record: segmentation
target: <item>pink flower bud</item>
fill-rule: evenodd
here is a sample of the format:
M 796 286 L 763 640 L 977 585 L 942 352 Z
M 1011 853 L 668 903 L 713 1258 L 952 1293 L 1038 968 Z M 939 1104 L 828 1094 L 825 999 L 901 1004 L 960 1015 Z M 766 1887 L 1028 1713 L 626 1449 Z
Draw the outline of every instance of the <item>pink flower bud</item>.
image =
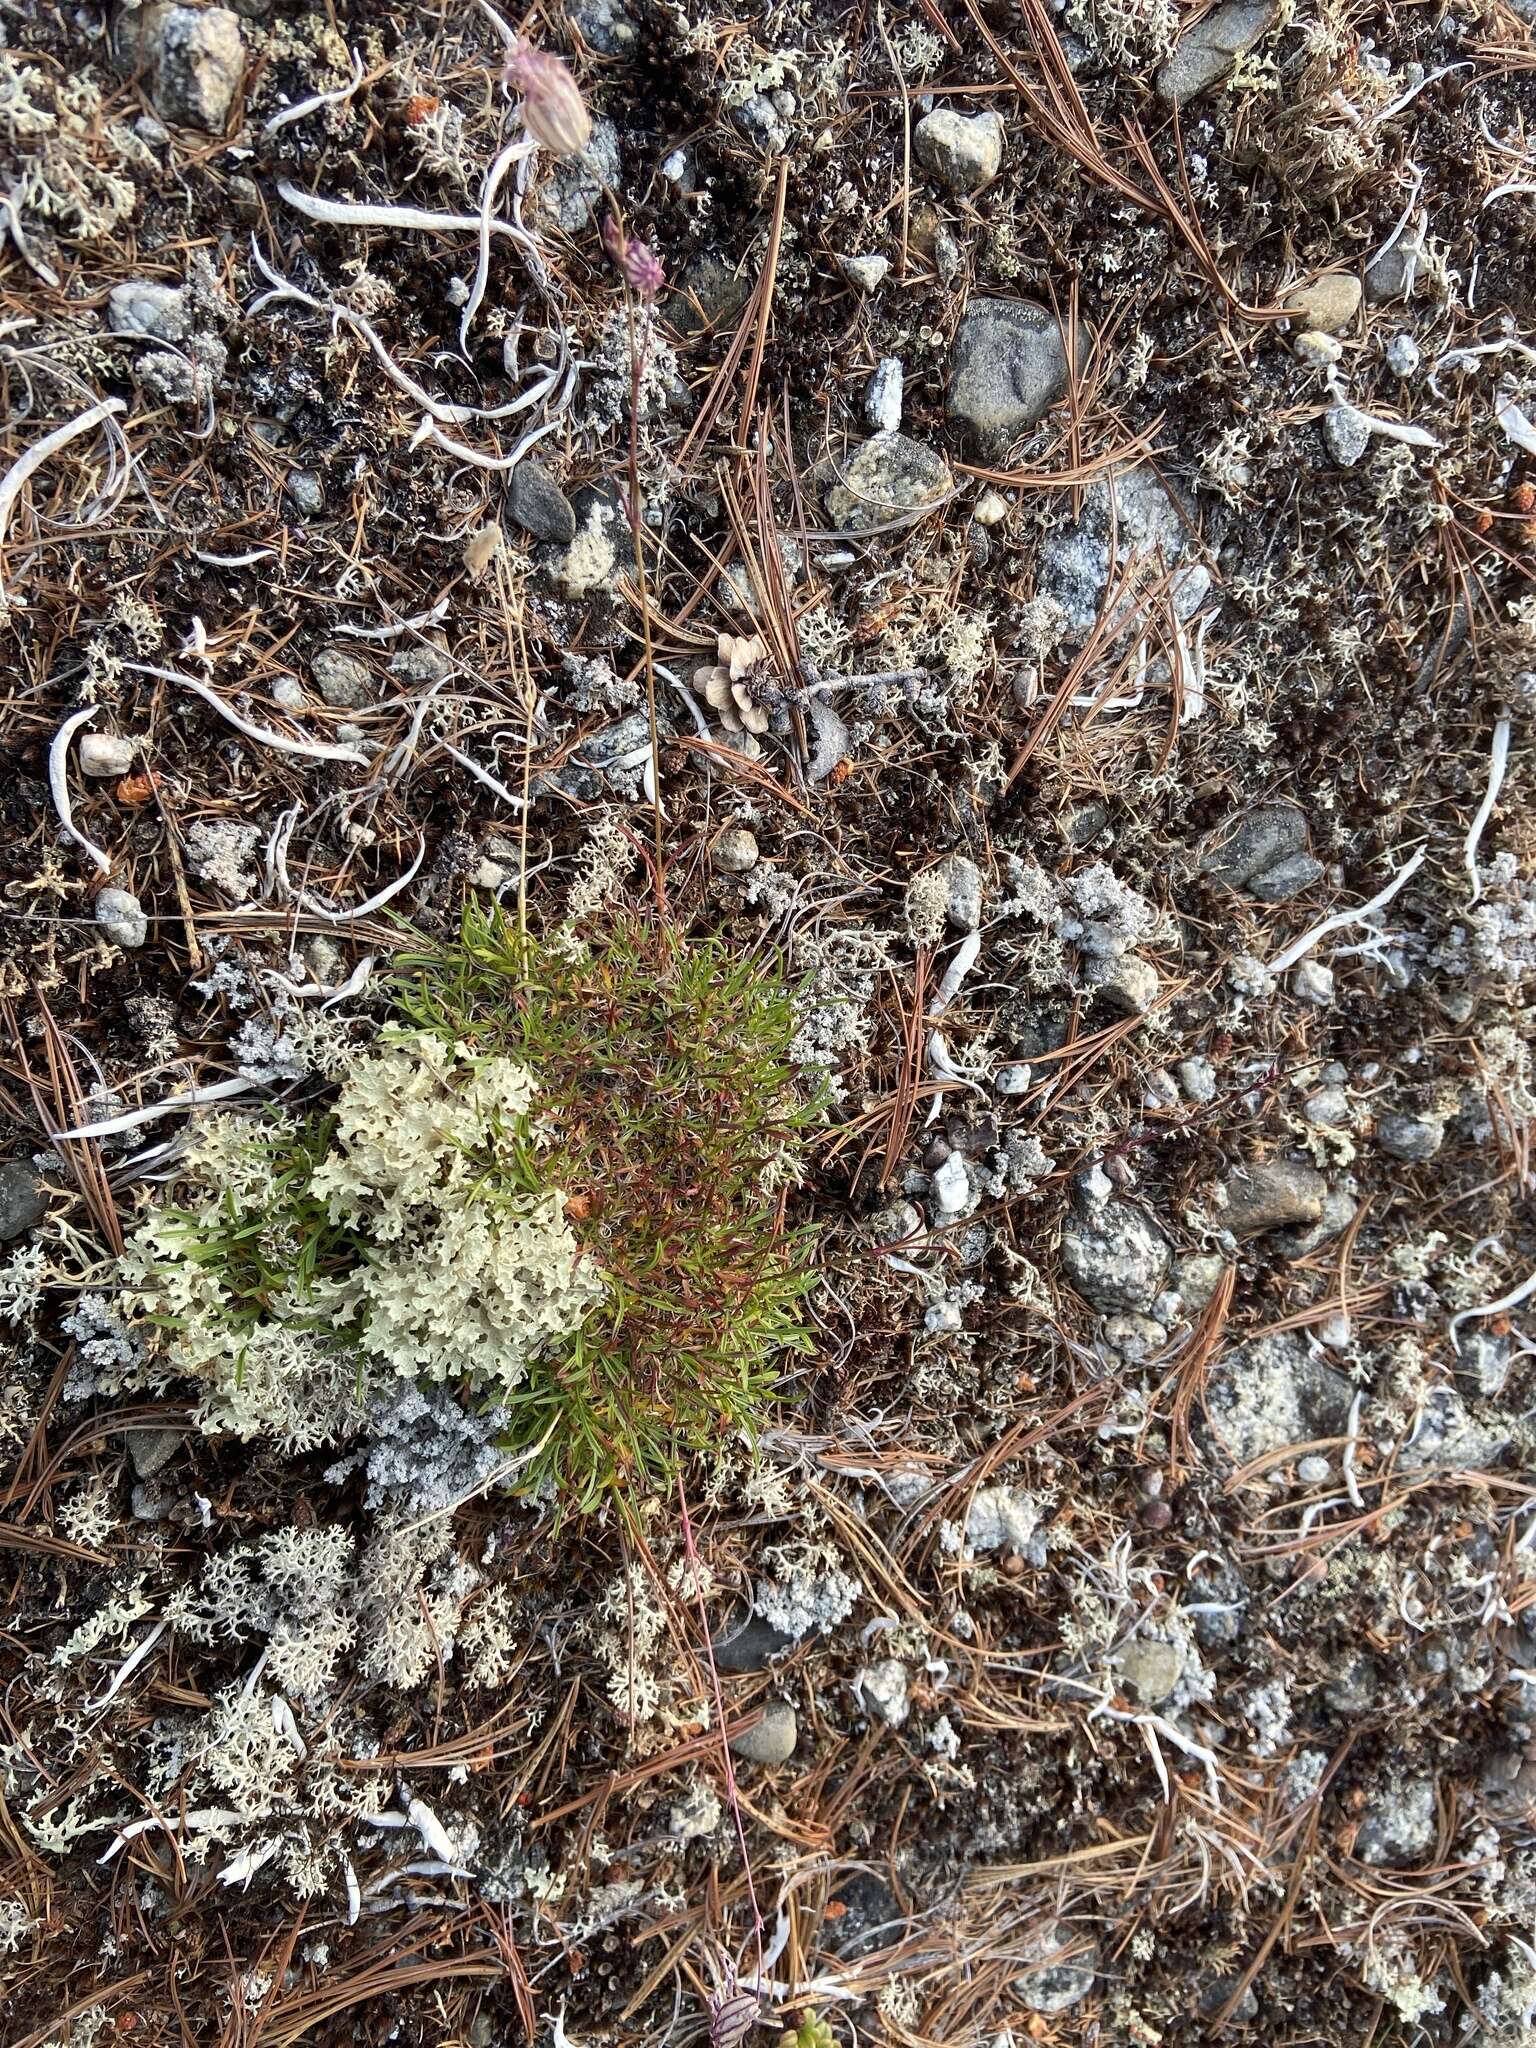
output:
M 644 242 L 627 234 L 612 215 L 605 217 L 601 231 L 603 247 L 631 289 L 640 297 L 647 300 L 654 298 L 664 283 L 664 270 L 659 256 Z
M 539 50 L 521 40 L 508 56 L 503 75 L 506 85 L 523 95 L 522 115 L 524 126 L 534 140 L 558 156 L 583 152 L 591 139 L 591 121 L 575 79 L 564 60 L 552 52 Z

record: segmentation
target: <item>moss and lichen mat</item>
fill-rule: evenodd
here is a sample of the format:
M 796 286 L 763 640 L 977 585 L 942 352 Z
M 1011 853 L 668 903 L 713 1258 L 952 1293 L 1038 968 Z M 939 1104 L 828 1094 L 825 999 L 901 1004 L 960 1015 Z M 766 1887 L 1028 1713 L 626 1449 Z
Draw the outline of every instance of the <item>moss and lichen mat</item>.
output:
M 736 956 L 721 942 L 683 942 L 661 922 L 628 922 L 583 945 L 540 945 L 497 915 L 471 911 L 456 943 L 404 957 L 393 988 L 394 1016 L 326 1109 L 211 1119 L 186 1158 L 175 1200 L 156 1208 L 134 1233 L 124 1264 L 125 1384 L 195 1384 L 204 1428 L 277 1438 L 294 1448 L 338 1441 L 354 1431 L 370 1390 L 396 1377 L 454 1385 L 465 1397 L 497 1408 L 510 1467 L 527 1485 L 552 1480 L 562 1508 L 589 1508 L 618 1480 L 668 1481 L 682 1455 L 757 1423 L 785 1354 L 806 1348 L 807 1238 L 785 1227 L 785 1203 L 813 1107 L 789 1060 L 794 1010 L 773 963 Z

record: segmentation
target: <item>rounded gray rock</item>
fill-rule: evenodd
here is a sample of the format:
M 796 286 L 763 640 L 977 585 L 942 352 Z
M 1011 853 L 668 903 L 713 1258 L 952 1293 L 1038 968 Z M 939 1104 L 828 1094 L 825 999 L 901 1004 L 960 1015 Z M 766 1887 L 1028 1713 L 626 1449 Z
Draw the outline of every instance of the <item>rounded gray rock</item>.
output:
M 325 495 L 322 480 L 314 471 L 294 470 L 286 479 L 284 489 L 289 500 L 299 514 L 305 518 L 318 518 L 325 507 Z
M 1029 2011 L 1047 2015 L 1064 2012 L 1091 1994 L 1097 1977 L 1099 1957 L 1096 1947 L 1078 1955 L 1047 1961 L 1075 1944 L 1070 1928 L 1052 1926 L 1029 1940 L 1027 1954 L 1036 1965 L 1014 1979 L 1009 1989 Z
M 937 873 L 943 877 L 946 889 L 946 916 L 951 926 L 958 930 L 973 933 L 980 925 L 983 906 L 983 877 L 977 864 L 966 855 L 955 853 L 947 856 L 938 865 Z
M 127 61 L 147 70 L 151 96 L 161 117 L 170 123 L 217 135 L 225 130 L 244 72 L 246 55 L 240 20 L 232 10 L 221 7 L 198 8 L 152 0 L 152 4 L 125 15 L 119 32 L 120 48 Z
M 82 774 L 94 778 L 105 778 L 126 774 L 131 767 L 135 750 L 133 741 L 112 734 L 87 734 L 82 737 L 77 754 Z
M 376 694 L 371 671 L 365 662 L 345 649 L 337 647 L 323 647 L 314 655 L 310 667 L 312 680 L 323 701 L 332 708 L 359 708 L 372 702 Z
M 1445 1135 L 1444 1125 L 1433 1118 L 1401 1113 L 1389 1113 L 1379 1118 L 1374 1132 L 1377 1145 L 1391 1156 L 1406 1163 L 1421 1163 L 1431 1159 L 1440 1151 Z
M 1017 435 L 1036 423 L 1068 389 L 1068 365 L 1064 335 L 1056 314 L 1029 300 L 981 299 L 970 302 L 957 330 L 951 352 L 946 408 L 950 418 L 965 426 L 984 453 L 1002 454 Z M 1078 330 L 1078 369 L 1087 364 L 1088 338 Z
M 759 849 L 755 836 L 746 826 L 727 827 L 717 838 L 711 851 L 712 864 L 721 872 L 733 875 L 741 875 L 749 872 L 759 861 Z
M 181 288 L 145 280 L 134 280 L 112 288 L 108 295 L 107 316 L 109 329 L 116 334 L 148 335 L 174 344 L 185 340 L 190 329 L 190 312 L 185 291 Z
M 1101 1310 L 1149 1311 L 1161 1292 L 1170 1267 L 1170 1249 L 1164 1237 L 1141 1212 L 1120 1202 L 1103 1202 L 1087 1216 L 1069 1216 L 1061 1235 L 1061 1260 L 1068 1281 L 1079 1295 Z
M 948 109 L 937 109 L 918 122 L 911 137 L 918 159 L 948 190 L 959 195 L 973 194 L 995 177 L 1001 167 L 1005 133 L 999 115 L 990 110 L 967 116 Z
M 1282 1227 L 1316 1223 L 1322 1216 L 1327 1187 L 1322 1175 L 1306 1162 L 1276 1159 L 1235 1170 L 1223 1184 L 1216 1212 L 1217 1221 L 1240 1241 Z
M 96 922 L 111 942 L 126 950 L 133 950 L 142 946 L 147 936 L 147 918 L 136 896 L 120 888 L 106 888 L 95 899 L 94 912 Z
M 771 1766 L 786 1762 L 794 1752 L 798 1737 L 797 1715 L 793 1705 L 784 1701 L 771 1701 L 766 1704 L 762 1720 L 730 1741 L 732 1752 L 750 1762 Z

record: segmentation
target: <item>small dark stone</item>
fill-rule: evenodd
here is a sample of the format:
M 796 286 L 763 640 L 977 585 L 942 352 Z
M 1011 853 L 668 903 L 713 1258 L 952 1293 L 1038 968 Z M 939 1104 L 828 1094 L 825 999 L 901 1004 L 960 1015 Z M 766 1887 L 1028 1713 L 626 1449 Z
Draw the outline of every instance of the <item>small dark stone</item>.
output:
M 1321 1174 L 1309 1164 L 1300 1161 L 1272 1160 L 1234 1171 L 1224 1185 L 1219 1220 L 1238 1240 L 1250 1238 L 1280 1227 L 1313 1224 L 1322 1217 L 1327 1188 Z
M 767 1668 L 772 1659 L 792 1647 L 795 1639 L 757 1616 L 739 1609 L 724 1632 L 712 1645 L 715 1663 L 719 1671 L 735 1674 L 756 1672 Z
M 576 519 L 572 505 L 546 469 L 536 460 L 525 458 L 512 473 L 505 500 L 507 517 L 525 531 L 542 540 L 568 545 L 575 537 Z
M 0 1242 L 10 1241 L 31 1231 L 44 1217 L 48 1205 L 40 1174 L 27 1160 L 13 1160 L 0 1165 Z

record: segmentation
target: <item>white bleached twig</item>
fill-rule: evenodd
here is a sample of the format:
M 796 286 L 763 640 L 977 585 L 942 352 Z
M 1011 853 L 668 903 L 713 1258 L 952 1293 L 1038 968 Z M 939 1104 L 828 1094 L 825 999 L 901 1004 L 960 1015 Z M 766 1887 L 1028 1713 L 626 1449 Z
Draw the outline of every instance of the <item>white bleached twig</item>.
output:
M 85 434 L 101 420 L 110 420 L 115 412 L 128 412 L 122 397 L 104 397 L 43 437 L 22 455 L 18 455 L 0 482 L 0 547 L 4 547 L 11 510 L 31 475 L 35 475 L 51 455 L 56 455 L 80 434 Z M 8 604 L 19 604 L 24 601 L 7 595 L 4 580 L 0 580 L 0 611 Z
M 51 795 L 66 835 L 86 853 L 102 873 L 110 872 L 111 862 L 108 856 L 74 825 L 67 778 L 68 752 L 75 733 L 96 716 L 97 707 L 92 706 L 76 712 L 62 723 L 50 744 L 48 758 L 48 777 Z
M 100 401 L 47 434 L 18 458 L 0 481 L 0 547 L 4 542 L 12 509 L 26 482 L 41 466 L 70 442 L 102 421 L 126 410 L 125 402 L 117 397 Z M 23 601 L 8 596 L 0 578 L 0 610 L 8 604 L 19 606 Z
M 183 1110 L 226 1099 L 252 1090 L 256 1084 L 245 1077 L 237 1077 L 169 1097 L 157 1104 L 145 1106 L 99 1122 L 91 1123 L 48 1133 L 52 1142 L 99 1138 L 119 1134 Z
M 1361 922 L 1393 900 L 1427 859 L 1427 848 L 1421 848 L 1377 895 L 1360 907 L 1330 915 L 1296 940 L 1268 965 L 1268 972 L 1277 976 L 1284 973 L 1330 933 Z
M 457 1847 L 431 1808 L 418 1798 L 413 1798 L 408 1805 L 408 1821 L 416 1828 L 425 1846 L 446 1863 L 457 1868 L 461 1862 Z
M 1438 451 L 1443 445 L 1426 430 L 1410 423 L 1391 420 L 1373 414 L 1356 405 L 1345 396 L 1335 376 L 1330 382 L 1334 405 L 1359 425 L 1363 425 L 1373 435 L 1431 451 Z
M 360 86 L 365 74 L 361 56 L 355 51 L 351 53 L 353 69 L 351 77 L 345 85 L 327 92 L 314 94 L 281 111 L 267 120 L 261 132 L 265 135 L 273 133 L 327 106 L 340 103 L 350 97 Z
M 169 1626 L 168 1621 L 162 1619 L 154 1626 L 146 1637 L 123 1662 L 104 1691 L 99 1695 L 84 1702 L 87 1712 L 96 1712 L 106 1707 L 121 1689 L 128 1679 L 150 1654 Z
M 1536 1293 L 1536 1272 L 1533 1272 L 1526 1280 L 1495 1301 L 1475 1306 L 1459 1313 L 1451 1319 L 1448 1328 L 1453 1347 L 1459 1356 L 1460 1346 L 1457 1333 L 1460 1325 L 1469 1320 L 1482 1320 L 1505 1312 L 1519 1305 Z
M 423 832 L 416 855 L 409 868 L 393 882 L 357 906 L 339 910 L 321 903 L 308 891 L 301 891 L 299 900 L 310 913 L 331 924 L 343 924 L 365 917 L 382 907 L 408 886 L 419 870 L 425 857 L 427 842 Z
M 450 608 L 450 598 L 442 597 L 428 610 L 412 617 L 398 620 L 382 626 L 366 627 L 345 623 L 335 625 L 331 630 L 334 637 L 344 636 L 365 641 L 385 641 L 398 638 L 409 632 L 426 629 L 436 625 L 446 616 Z
M 519 810 L 526 808 L 525 799 L 507 788 L 501 781 L 460 750 L 445 740 L 439 740 L 445 751 L 480 783 L 489 789 L 511 808 Z
M 282 1845 L 279 1838 L 270 1838 L 239 1851 L 219 1872 L 218 1880 L 221 1885 L 230 1886 L 238 1884 L 247 1889 L 251 1878 L 277 1854 Z
M 941 1016 L 955 996 L 964 980 L 974 966 L 981 950 L 982 940 L 979 933 L 973 931 L 961 941 L 941 981 L 929 1010 L 929 1015 L 935 1019 Z
M 125 662 L 124 668 L 171 682 L 190 690 L 245 737 L 280 752 L 314 759 L 339 761 L 367 767 L 368 757 L 355 748 L 319 742 L 296 740 L 246 718 L 231 707 L 208 685 L 184 673 L 148 664 Z
M 1525 453 L 1536 454 L 1536 428 L 1522 408 L 1508 394 L 1501 394 L 1496 405 L 1496 420 L 1509 441 Z
M 275 555 L 276 549 L 266 546 L 260 546 L 239 554 L 226 556 L 203 550 L 193 550 L 194 559 L 207 565 L 220 567 L 237 568 L 249 566 Z
M 1341 1464 L 1341 1470 L 1350 1503 L 1358 1511 L 1364 1511 L 1365 1504 L 1359 1490 L 1355 1466 L 1355 1459 L 1358 1446 L 1361 1411 L 1363 1403 L 1363 1391 L 1357 1390 L 1353 1396 L 1347 1420 Z
M 480 215 L 448 213 L 406 206 L 336 200 L 306 193 L 289 181 L 279 180 L 278 191 L 285 202 L 310 219 L 326 225 L 386 227 L 411 231 L 480 233 Z M 492 229 L 520 242 L 532 239 L 506 222 L 492 221 Z
M 520 463 L 530 448 L 559 424 L 558 416 L 549 420 L 523 434 L 508 454 L 499 456 L 485 454 L 447 436 L 432 417 L 425 415 L 407 445 L 414 450 L 429 441 L 459 461 L 482 470 L 493 472 L 511 471 Z
M 248 311 L 253 315 L 275 303 L 292 301 L 331 320 L 332 324 L 345 323 L 364 339 L 387 376 L 438 421 L 454 425 L 512 417 L 545 399 L 565 375 L 569 383 L 575 367 L 569 361 L 561 332 L 559 360 L 529 389 L 504 405 L 491 408 L 451 403 L 437 398 L 397 363 L 374 326 L 364 315 L 344 305 L 319 299 L 281 276 L 253 246 L 251 257 L 273 288 L 253 301 Z M 562 406 L 569 401 L 569 390 L 559 399 Z
M 1482 834 L 1490 819 L 1506 773 L 1512 730 L 1512 718 L 1506 710 L 1497 720 L 1493 732 L 1488 786 L 1466 837 L 1464 859 L 1471 881 L 1471 902 L 1475 904 L 1481 895 L 1481 884 L 1477 861 L 1477 848 Z
M 368 954 L 361 959 L 346 980 L 328 993 L 318 1007 L 323 1013 L 362 991 L 370 980 L 375 963 L 375 956 Z
M 459 337 L 461 350 L 468 354 L 468 331 L 483 300 L 489 272 L 493 234 L 495 201 L 507 173 L 520 158 L 529 154 L 535 146 L 530 139 L 519 138 L 506 146 L 495 160 L 487 173 L 482 191 L 478 220 L 479 253 L 474 278 L 462 312 Z

